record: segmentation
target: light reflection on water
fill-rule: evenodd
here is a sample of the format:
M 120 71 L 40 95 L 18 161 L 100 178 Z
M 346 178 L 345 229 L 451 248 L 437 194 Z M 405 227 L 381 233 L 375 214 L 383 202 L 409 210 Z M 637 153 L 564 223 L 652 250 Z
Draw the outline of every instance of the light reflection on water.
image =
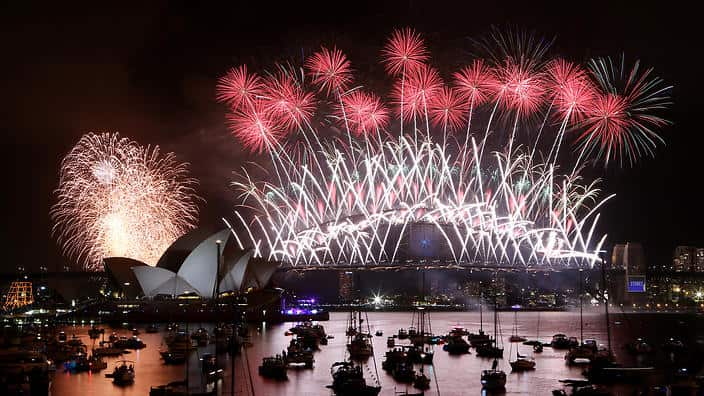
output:
M 315 369 L 289 369 L 288 381 L 280 382 L 264 379 L 257 374 L 257 368 L 263 357 L 280 353 L 287 347 L 290 337 L 283 334 L 295 323 L 260 325 L 260 330 L 251 324 L 250 339 L 252 345 L 236 358 L 235 388 L 238 395 L 329 395 L 330 391 L 325 386 L 331 383 L 330 366 L 335 362 L 344 359 L 346 339 L 344 335 L 347 313 L 332 313 L 329 321 L 321 322 L 328 333 L 336 337 L 315 354 Z M 116 358 L 109 358 L 108 370 L 95 374 L 69 374 L 58 371 L 53 386 L 53 395 L 147 395 L 150 387 L 184 379 L 185 366 L 167 366 L 163 364 L 158 353 L 164 332 L 156 334 L 140 334 L 148 348 L 126 355 L 127 359 L 136 361 L 136 377 L 134 385 L 122 388 L 115 386 L 103 374 L 112 370 Z M 499 361 L 499 367 L 507 372 L 508 377 L 505 395 L 550 395 L 552 390 L 560 388 L 559 379 L 581 378 L 582 368 L 566 366 L 564 358 L 565 351 L 545 347 L 543 354 L 535 354 L 537 364 L 535 372 L 511 373 L 508 361 L 509 354 L 515 354 L 518 346 L 522 354 L 533 355 L 531 346 L 508 342 L 513 327 L 513 312 L 503 312 L 499 314 L 505 350 L 503 359 Z M 476 357 L 473 349 L 470 355 L 452 356 L 435 346 L 434 366 L 426 368 L 426 374 L 432 379 L 431 388 L 425 395 L 437 395 L 439 390 L 441 395 L 481 395 L 480 371 L 491 367 L 492 360 Z M 415 391 L 412 387 L 397 383 L 380 368 L 386 350 L 386 339 L 400 328 L 410 326 L 411 312 L 369 312 L 370 331 L 383 330 L 384 336 L 373 338 L 377 368 L 371 358 L 365 370 L 365 377 L 369 380 L 377 374 L 382 387 L 381 395 L 394 395 L 407 390 L 410 394 Z M 536 338 L 538 319 L 540 315 L 540 339 L 548 343 L 554 333 L 565 333 L 570 336 L 579 336 L 579 314 L 575 312 L 523 312 L 518 315 L 518 333 L 530 339 Z M 623 319 L 615 313 L 611 320 L 624 322 L 614 326 L 614 348 L 620 361 L 629 363 L 622 346 L 636 336 L 656 337 L 648 331 L 657 332 L 662 336 L 680 336 L 679 332 L 686 331 L 664 323 L 666 316 L 658 317 L 659 327 L 651 320 Z M 453 327 L 460 326 L 476 333 L 479 327 L 479 312 L 444 312 L 431 314 L 432 327 L 435 334 L 445 334 Z M 601 344 L 606 344 L 604 315 L 599 312 L 584 313 L 584 338 L 595 338 Z M 212 344 L 206 348 L 201 348 L 191 356 L 189 381 L 197 385 L 200 374 L 197 359 L 201 353 L 215 351 Z M 231 395 L 230 357 L 222 354 L 219 360 L 225 370 L 224 389 L 220 394 Z M 82 337 L 85 343 L 90 346 L 86 327 L 64 329 L 69 336 L 74 333 Z M 493 332 L 492 313 L 484 313 L 484 330 Z M 196 329 L 199 325 L 190 324 L 190 331 Z M 126 329 L 118 334 L 131 335 Z M 211 330 L 213 326 L 203 326 Z

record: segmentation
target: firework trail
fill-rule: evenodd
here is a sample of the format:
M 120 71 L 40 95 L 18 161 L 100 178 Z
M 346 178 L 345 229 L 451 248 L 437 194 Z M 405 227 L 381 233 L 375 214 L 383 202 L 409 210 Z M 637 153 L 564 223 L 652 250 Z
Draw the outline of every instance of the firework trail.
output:
M 269 129 L 284 131 L 281 136 L 270 133 L 261 138 L 263 126 L 248 120 L 233 120 L 232 133 L 254 152 L 267 151 L 278 179 L 256 179 L 245 166 L 234 184 L 241 202 L 235 212 L 241 231 L 233 231 L 240 247 L 252 247 L 256 255 L 302 268 L 322 266 L 381 266 L 422 259 L 415 247 L 436 245 L 428 260 L 454 265 L 561 266 L 592 266 L 597 260 L 606 236 L 597 234 L 600 207 L 613 196 L 601 193 L 598 180 L 588 181 L 578 172 L 591 162 L 627 157 L 633 162 L 642 154 L 651 154 L 660 138 L 656 130 L 667 123 L 657 113 L 669 105 L 669 88 L 650 76 L 652 70 L 624 72 L 607 59 L 592 60 L 588 68 L 547 54 L 551 43 L 522 32 L 504 33 L 496 30 L 476 44 L 487 56 L 474 60 L 452 75 L 450 87 L 431 64 L 423 38 L 411 29 L 395 30 L 382 50 L 382 61 L 389 76 L 394 79 L 387 106 L 382 98 L 362 88 L 353 78 L 350 61 L 338 48 L 319 50 L 304 63 L 313 85 L 308 87 L 302 78 L 290 78 L 296 92 L 286 93 L 288 115 L 273 115 Z M 268 114 L 267 105 L 258 110 L 257 103 L 269 101 L 280 84 L 268 78 L 262 79 L 240 67 L 222 78 L 217 97 L 231 106 L 231 114 L 245 113 Z M 564 139 L 575 141 L 577 160 L 558 163 Z M 294 162 L 286 153 L 302 146 L 307 152 Z M 321 98 L 303 100 L 315 89 Z
M 62 161 L 56 204 L 51 209 L 55 233 L 65 253 L 78 261 L 88 270 L 102 270 L 102 259 L 106 257 L 129 257 L 153 266 L 172 242 L 196 225 L 198 210 L 197 203 L 199 199 L 194 192 L 196 181 L 188 176 L 187 164 L 177 162 L 173 153 L 161 154 L 158 147 L 144 147 L 116 133 L 94 134 L 90 133 L 83 136 Z

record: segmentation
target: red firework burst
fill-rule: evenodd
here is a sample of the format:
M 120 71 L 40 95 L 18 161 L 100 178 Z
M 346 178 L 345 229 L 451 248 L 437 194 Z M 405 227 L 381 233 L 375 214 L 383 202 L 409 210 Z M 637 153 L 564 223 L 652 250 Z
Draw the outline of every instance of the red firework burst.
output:
M 607 160 L 618 155 L 626 154 L 630 157 L 636 153 L 631 153 L 632 141 L 630 143 L 631 135 L 627 133 L 632 121 L 627 113 L 628 105 L 627 101 L 622 97 L 616 94 L 598 95 L 594 101 L 585 122 L 588 126 L 586 130 L 579 136 L 578 141 L 582 144 L 586 144 L 593 147 L 598 143 L 601 152 L 605 152 L 604 156 Z
M 593 84 L 589 79 L 584 69 L 570 62 L 560 59 L 551 62 L 547 68 L 548 84 L 551 97 L 559 115 L 563 118 L 569 116 L 569 121 L 581 121 L 592 107 L 596 96 L 596 89 Z
M 251 110 L 236 111 L 227 115 L 231 131 L 242 144 L 246 148 L 251 152 L 260 153 L 271 147 L 271 145 L 280 140 L 286 135 L 286 131 L 281 128 L 278 122 L 267 109 L 265 105 L 260 101 L 253 103 Z
M 273 119 L 279 123 L 284 130 L 289 131 L 301 127 L 303 124 L 308 123 L 315 111 L 315 101 L 313 93 L 305 92 L 295 80 L 288 74 L 281 72 L 266 79 L 264 98 L 267 112 Z
M 349 60 L 341 51 L 334 47 L 330 50 L 321 46 L 321 50 L 313 54 L 306 62 L 305 66 L 312 78 L 312 82 L 318 87 L 320 91 L 329 95 L 336 90 L 345 90 L 352 82 L 352 72 Z
M 528 115 L 536 111 L 543 102 L 545 91 L 543 77 L 538 73 L 529 71 L 525 68 L 511 63 L 508 63 L 497 70 L 498 82 L 496 89 L 497 98 L 505 105 L 507 109 L 516 111 L 521 115 Z
M 465 114 L 466 105 L 463 99 L 452 88 L 444 87 L 434 95 L 432 101 L 429 105 L 429 116 L 433 124 L 453 131 L 459 130 L 463 125 L 466 119 Z
M 382 51 L 382 57 L 387 73 L 394 76 L 411 72 L 423 64 L 428 58 L 427 51 L 423 40 L 420 35 L 410 28 L 396 29 L 388 40 Z
M 219 79 L 216 88 L 216 99 L 220 102 L 225 102 L 231 105 L 235 109 L 240 109 L 244 107 L 250 107 L 254 101 L 263 94 L 264 87 L 262 79 L 254 73 L 248 74 L 246 64 L 239 67 L 230 69 L 224 76 Z
M 357 90 L 348 94 L 343 98 L 344 110 L 344 115 L 340 106 L 337 110 L 338 116 L 341 118 L 346 115 L 350 129 L 355 135 L 361 136 L 385 128 L 388 123 L 389 117 L 389 113 L 377 96 L 371 93 L 362 92 Z
M 472 64 L 463 68 L 458 72 L 454 73 L 454 81 L 456 90 L 463 99 L 474 106 L 479 106 L 486 102 L 493 93 L 496 88 L 497 84 L 496 78 L 492 70 L 481 60 L 474 60 Z
M 443 83 L 436 69 L 422 63 L 402 80 L 396 82 L 391 92 L 391 96 L 395 104 L 403 108 L 402 121 L 405 121 L 413 116 L 424 117 L 429 105 L 433 102 L 434 98 L 442 89 Z

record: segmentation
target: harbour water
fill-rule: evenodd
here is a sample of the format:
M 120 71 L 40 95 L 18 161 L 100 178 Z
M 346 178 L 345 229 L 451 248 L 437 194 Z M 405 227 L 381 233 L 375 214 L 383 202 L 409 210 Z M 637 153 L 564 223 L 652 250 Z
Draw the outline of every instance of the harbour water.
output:
M 316 352 L 314 369 L 290 369 L 287 380 L 281 382 L 260 377 L 257 369 L 263 357 L 274 355 L 285 350 L 291 338 L 284 333 L 296 323 L 267 324 L 251 324 L 248 346 L 235 359 L 235 389 L 237 395 L 330 395 L 331 391 L 325 387 L 331 383 L 330 365 L 345 358 L 345 333 L 347 313 L 339 312 L 330 314 L 330 321 L 320 322 L 334 338 Z M 550 395 L 552 390 L 561 387 L 559 379 L 582 378 L 583 367 L 566 365 L 564 357 L 566 351 L 547 348 L 540 354 L 533 354 L 531 347 L 507 341 L 512 333 L 514 313 L 501 311 L 499 318 L 504 349 L 504 359 L 499 360 L 499 367 L 508 374 L 505 394 L 522 395 Z M 148 347 L 125 356 L 135 362 L 136 376 L 134 384 L 126 387 L 117 387 L 103 375 L 114 367 L 115 358 L 108 359 L 108 370 L 97 374 L 68 374 L 58 369 L 52 388 L 53 395 L 147 395 L 150 387 L 184 379 L 186 365 L 166 366 L 160 359 L 158 351 L 165 333 L 163 329 L 159 334 L 139 334 Z M 623 346 L 635 337 L 645 337 L 655 345 L 661 345 L 664 336 L 692 340 L 701 328 L 700 317 L 692 315 L 668 314 L 616 314 L 611 317 L 614 350 L 620 363 L 633 364 Z M 432 379 L 431 388 L 425 395 L 470 395 L 481 394 L 480 371 L 491 367 L 492 359 L 477 357 L 473 350 L 468 355 L 451 356 L 439 345 L 435 347 L 434 365 L 426 366 L 426 374 Z M 375 359 L 369 359 L 365 367 L 365 376 L 370 383 L 377 377 L 382 387 L 381 395 L 393 395 L 416 392 L 410 385 L 398 383 L 381 368 L 386 346 L 387 337 L 411 324 L 411 312 L 368 312 L 369 324 L 372 334 L 379 330 L 384 334 L 373 338 Z M 535 340 L 540 322 L 539 339 L 549 342 L 553 334 L 560 333 L 580 337 L 579 312 L 520 312 L 518 316 L 518 334 Z M 479 312 L 431 312 L 432 329 L 435 334 L 446 334 L 452 327 L 463 327 L 475 332 L 480 328 Z M 584 338 L 592 338 L 605 345 L 607 341 L 603 312 L 584 312 Z M 511 373 L 508 357 L 515 356 L 517 347 L 523 355 L 536 356 L 536 370 L 522 373 Z M 194 351 L 189 362 L 189 382 L 192 387 L 200 383 L 199 356 L 207 352 L 214 352 L 214 344 Z M 224 353 L 219 359 L 226 374 L 218 394 L 231 395 L 231 359 Z M 77 334 L 90 346 L 86 326 L 65 328 L 67 335 Z M 493 313 L 484 312 L 484 331 L 493 332 Z M 614 388 L 614 394 L 632 394 L 632 388 Z M 117 334 L 129 335 L 129 330 L 125 329 Z M 192 324 L 191 330 L 199 327 Z

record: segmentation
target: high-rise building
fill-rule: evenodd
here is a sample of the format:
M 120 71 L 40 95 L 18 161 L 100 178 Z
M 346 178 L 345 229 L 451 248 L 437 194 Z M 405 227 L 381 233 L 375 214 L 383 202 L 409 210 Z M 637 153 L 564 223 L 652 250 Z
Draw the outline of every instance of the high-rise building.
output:
M 619 281 L 613 285 L 614 290 L 612 290 L 616 301 L 627 304 L 636 304 L 644 302 L 646 298 L 646 262 L 643 248 L 640 243 L 627 242 L 629 243 L 615 245 L 612 254 L 612 269 L 624 272 L 617 277 Z
M 611 269 L 625 269 L 624 264 L 624 253 L 626 248 L 626 244 L 616 244 L 612 250 L 611 265 Z
M 636 275 L 644 275 L 646 271 L 646 262 L 642 245 L 639 243 L 628 242 L 628 243 L 615 245 L 612 252 L 611 267 L 613 269 L 625 270 L 630 273 Z
M 695 259 L 694 268 L 696 272 L 704 272 L 704 248 L 697 248 L 696 251 L 696 255 Z
M 673 256 L 673 270 L 677 272 L 685 272 L 697 270 L 696 269 L 695 265 L 698 252 L 697 248 L 689 246 L 676 246 Z
M 341 302 L 351 302 L 355 298 L 354 275 L 353 271 L 341 271 L 338 273 L 339 279 L 339 298 Z

